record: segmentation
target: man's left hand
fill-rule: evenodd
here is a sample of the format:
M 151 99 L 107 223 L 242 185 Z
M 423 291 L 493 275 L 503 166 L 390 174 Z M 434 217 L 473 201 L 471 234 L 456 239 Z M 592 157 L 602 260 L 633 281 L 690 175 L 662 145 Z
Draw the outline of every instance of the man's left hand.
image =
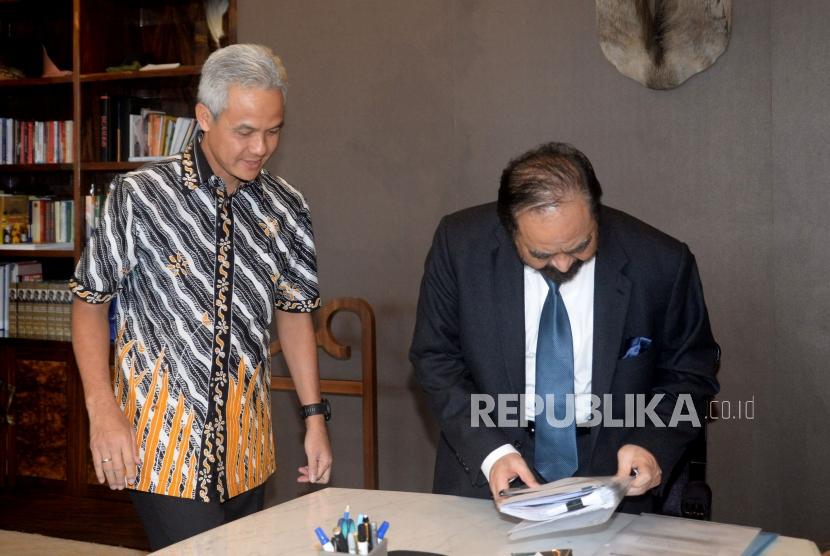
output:
M 636 469 L 636 476 L 626 492 L 626 496 L 635 496 L 643 494 L 661 483 L 662 472 L 653 454 L 647 450 L 639 446 L 627 443 L 618 450 L 618 476 L 630 476 Z
M 296 481 L 300 483 L 329 483 L 332 464 L 332 452 L 323 415 L 317 415 L 306 418 L 306 424 L 307 428 L 305 438 L 304 446 L 308 462 L 306 466 L 298 468 L 300 475 Z

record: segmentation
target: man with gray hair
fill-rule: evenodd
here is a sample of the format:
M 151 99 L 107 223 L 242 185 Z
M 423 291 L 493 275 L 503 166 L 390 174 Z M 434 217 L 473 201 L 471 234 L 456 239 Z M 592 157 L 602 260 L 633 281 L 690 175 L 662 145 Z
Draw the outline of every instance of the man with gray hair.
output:
M 203 66 L 195 112 L 201 130 L 183 152 L 114 179 L 99 225 L 83 253 L 70 286 L 75 295 L 73 306 L 73 345 L 83 384 L 90 425 L 90 448 L 98 480 L 117 490 L 127 487 L 154 550 L 263 508 L 265 482 L 276 467 L 271 417 L 269 344 L 271 321 L 275 319 L 278 333 L 306 423 L 305 448 L 307 464 L 299 468 L 299 482 L 327 483 L 333 461 L 326 426 L 330 413 L 328 403 L 321 399 L 314 332 L 310 312 L 319 307 L 315 252 L 309 210 L 303 196 L 280 177 L 273 176 L 263 167 L 277 148 L 284 122 L 286 75 L 280 59 L 264 46 L 234 45 L 215 51 Z M 114 381 L 109 366 L 108 307 L 114 298 L 118 298 Z

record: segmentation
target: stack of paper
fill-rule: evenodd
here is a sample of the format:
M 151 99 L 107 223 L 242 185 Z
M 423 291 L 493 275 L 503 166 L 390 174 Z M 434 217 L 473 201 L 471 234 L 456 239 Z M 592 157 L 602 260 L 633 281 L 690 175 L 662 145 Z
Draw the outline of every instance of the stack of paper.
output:
M 594 556 L 681 556 L 712 556 L 738 556 L 758 553 L 748 549 L 759 534 L 760 529 L 756 528 L 649 514 L 643 514 L 636 518 L 596 552 Z
M 537 534 L 586 527 L 600 524 L 608 520 L 624 496 L 634 477 L 572 477 L 549 483 L 537 488 L 523 490 L 509 494 L 509 498 L 500 504 L 499 509 L 502 513 L 525 520 L 509 532 L 510 538 L 518 538 Z

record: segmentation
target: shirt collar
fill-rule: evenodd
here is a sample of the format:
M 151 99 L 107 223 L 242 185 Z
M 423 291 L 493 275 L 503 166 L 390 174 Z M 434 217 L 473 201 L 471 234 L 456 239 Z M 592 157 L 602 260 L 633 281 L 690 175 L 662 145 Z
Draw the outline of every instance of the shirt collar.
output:
M 222 181 L 218 176 L 213 180 L 211 179 L 215 174 L 208 161 L 201 146 L 201 142 L 203 138 L 203 133 L 200 129 L 194 136 L 190 143 L 182 154 L 182 182 L 183 186 L 193 192 L 200 187 L 205 187 L 211 190 L 216 188 Z M 251 185 L 259 185 L 260 179 L 259 174 L 255 179 L 250 182 L 241 182 L 237 192 Z
M 193 141 L 193 156 L 198 177 L 200 184 L 209 184 L 211 177 L 215 175 L 205 155 L 201 146 L 201 142 L 203 137 L 203 132 L 199 131 Z
M 584 262 L 572 279 L 560 285 L 559 290 L 563 297 L 569 294 L 569 292 L 579 290 L 588 287 L 593 288 L 593 282 L 595 271 L 596 254 L 588 260 Z M 540 291 L 543 291 L 542 299 L 547 295 L 548 287 L 546 280 L 542 272 L 525 264 L 524 267 L 525 281 L 530 280 L 539 285 Z

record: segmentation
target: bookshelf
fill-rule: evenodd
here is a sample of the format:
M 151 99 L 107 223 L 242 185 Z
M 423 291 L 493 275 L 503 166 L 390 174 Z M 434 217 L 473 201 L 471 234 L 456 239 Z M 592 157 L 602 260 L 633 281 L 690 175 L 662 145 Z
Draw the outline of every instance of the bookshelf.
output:
M 57 122 L 49 144 L 49 124 L 43 135 L 47 148 L 42 163 L 0 158 L 0 175 L 0 193 L 54 201 L 71 201 L 71 241 L 0 245 L 0 265 L 36 261 L 42 266 L 43 281 L 68 281 L 86 242 L 85 197 L 90 194 L 102 196 L 116 174 L 138 168 L 146 162 L 130 161 L 123 152 L 114 158 L 102 156 L 102 96 L 118 99 L 151 99 L 154 109 L 172 116 L 191 116 L 202 63 L 217 46 L 208 24 L 204 0 L 41 0 L 1 0 L 0 9 L 0 72 L 9 66 L 21 69 L 22 77 L 0 80 L 0 117 L 19 122 Z M 6 524 L 33 523 L 16 529 L 106 543 L 88 532 L 90 520 L 108 524 L 112 515 L 124 516 L 124 494 L 98 486 L 88 460 L 88 434 L 82 389 L 69 342 L 53 339 L 12 337 L 0 330 L 0 505 L 0 530 Z M 30 506 L 42 511 L 44 506 L 13 503 L 34 498 L 47 500 L 47 505 L 71 521 L 73 506 L 82 498 L 89 509 L 78 523 L 49 525 L 50 520 L 20 518 Z M 236 42 L 237 0 L 231 0 L 222 20 L 221 46 Z M 179 63 L 178 67 L 148 71 L 122 67 L 134 62 L 140 65 Z M 125 532 L 120 543 L 146 549 L 146 538 Z M 50 67 L 42 54 L 44 49 L 56 69 L 72 73 L 43 75 Z M 51 441 L 31 442 L 48 429 Z M 130 531 L 140 531 L 134 521 L 123 525 Z M 16 138 L 12 135 L 13 149 L 19 149 Z M 67 128 L 68 137 L 55 134 Z M 55 136 L 69 141 L 55 143 Z M 0 135 L 0 150 L 6 146 Z

